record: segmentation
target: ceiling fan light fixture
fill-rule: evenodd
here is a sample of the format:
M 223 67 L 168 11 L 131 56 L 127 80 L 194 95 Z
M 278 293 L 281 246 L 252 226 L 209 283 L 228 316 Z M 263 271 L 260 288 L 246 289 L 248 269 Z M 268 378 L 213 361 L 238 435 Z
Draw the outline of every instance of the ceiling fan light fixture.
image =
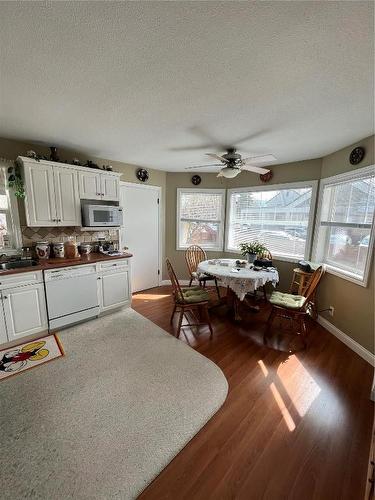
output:
M 240 168 L 232 167 L 225 167 L 219 172 L 217 177 L 224 177 L 230 179 L 236 177 L 241 171 L 241 169 Z

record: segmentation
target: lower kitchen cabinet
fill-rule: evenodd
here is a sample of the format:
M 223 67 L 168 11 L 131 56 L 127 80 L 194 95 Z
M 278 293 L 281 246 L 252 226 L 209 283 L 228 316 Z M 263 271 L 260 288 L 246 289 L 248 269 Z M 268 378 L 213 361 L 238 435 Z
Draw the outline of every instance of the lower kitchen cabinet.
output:
M 44 287 L 43 283 L 35 284 L 10 288 L 2 291 L 1 298 L 2 311 L 0 313 L 4 315 L 7 339 L 1 341 L 5 342 L 19 339 L 19 338 L 47 330 L 48 328 Z M 0 328 L 2 322 L 0 318 Z
M 0 307 L 0 344 L 2 344 L 8 342 L 8 338 L 7 334 L 6 327 L 3 310 L 2 311 Z
M 98 285 L 100 312 L 105 311 L 125 305 L 130 302 L 129 275 L 129 270 L 119 268 L 117 269 L 101 273 L 98 278 L 99 287 Z

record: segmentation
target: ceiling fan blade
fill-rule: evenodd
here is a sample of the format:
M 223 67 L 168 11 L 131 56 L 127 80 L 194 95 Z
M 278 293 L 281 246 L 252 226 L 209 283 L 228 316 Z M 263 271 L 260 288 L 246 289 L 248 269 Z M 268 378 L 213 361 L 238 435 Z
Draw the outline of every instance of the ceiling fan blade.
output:
M 242 170 L 253 172 L 260 174 L 265 174 L 269 172 L 271 170 L 255 166 L 245 165 L 241 167 L 241 171 Z
M 276 157 L 274 155 L 270 154 L 265 154 L 267 155 L 262 155 L 249 157 L 242 160 L 244 164 L 257 163 L 276 161 Z
M 185 167 L 185 169 L 195 169 L 199 168 L 216 167 L 221 167 L 223 166 L 222 162 L 221 164 L 213 164 L 205 165 L 193 166 Z
M 228 163 L 226 159 L 222 157 L 217 154 L 211 153 L 206 153 L 206 155 L 216 159 L 222 162 L 222 164 Z
M 182 151 L 186 151 L 205 150 L 210 149 L 214 146 L 210 143 L 209 144 L 205 144 L 182 147 L 173 147 L 168 149 L 169 151 L 173 151 L 177 152 Z

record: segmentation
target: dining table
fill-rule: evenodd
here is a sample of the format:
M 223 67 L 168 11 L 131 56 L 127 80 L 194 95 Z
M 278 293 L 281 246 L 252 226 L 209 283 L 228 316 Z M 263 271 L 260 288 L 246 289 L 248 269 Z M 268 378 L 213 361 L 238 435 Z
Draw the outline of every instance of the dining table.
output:
M 233 259 L 213 259 L 200 262 L 197 268 L 197 273 L 217 277 L 221 286 L 226 286 L 228 290 L 227 299 L 228 305 L 232 305 L 234 310 L 234 316 L 236 321 L 242 320 L 239 309 L 247 294 L 254 292 L 267 283 L 271 283 L 275 287 L 279 280 L 278 270 L 274 267 L 257 267 L 250 263 Z

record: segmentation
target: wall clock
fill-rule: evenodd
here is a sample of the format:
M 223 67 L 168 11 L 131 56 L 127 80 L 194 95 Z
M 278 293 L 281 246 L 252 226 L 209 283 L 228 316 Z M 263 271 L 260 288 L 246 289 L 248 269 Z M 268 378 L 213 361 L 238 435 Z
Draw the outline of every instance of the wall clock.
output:
M 136 175 L 137 179 L 141 181 L 142 182 L 146 182 L 149 178 L 149 174 L 147 170 L 142 168 L 140 168 L 136 171 Z
M 260 174 L 259 176 L 261 181 L 267 183 L 265 182 L 269 182 L 272 179 L 273 175 L 273 174 L 272 170 L 268 170 L 270 171 L 264 174 Z
M 363 159 L 365 154 L 365 149 L 362 147 L 357 147 L 353 149 L 350 154 L 349 160 L 352 165 L 356 165 L 360 163 Z
M 198 175 L 193 175 L 191 179 L 192 184 L 195 185 L 199 185 L 201 182 L 201 177 Z

